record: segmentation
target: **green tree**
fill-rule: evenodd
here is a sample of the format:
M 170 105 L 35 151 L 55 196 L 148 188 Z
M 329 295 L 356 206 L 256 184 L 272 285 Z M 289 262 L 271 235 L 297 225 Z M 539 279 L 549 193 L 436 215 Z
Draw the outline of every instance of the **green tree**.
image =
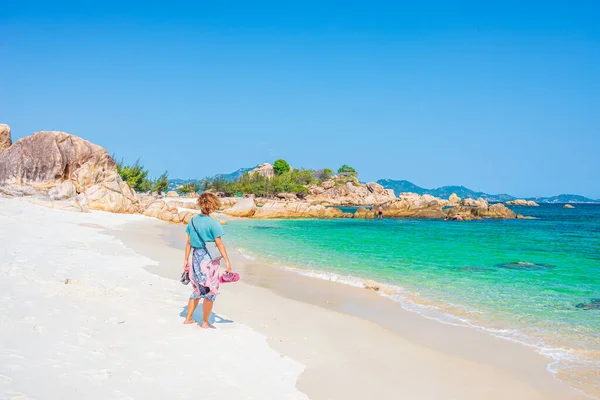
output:
M 210 178 L 203 178 L 200 182 L 200 188 L 203 192 L 209 190 L 211 187 L 211 182 Z
M 141 163 L 139 159 L 132 165 L 127 165 L 122 158 L 120 161 L 116 162 L 117 172 L 126 183 L 134 190 L 140 192 L 149 191 L 152 186 L 152 181 L 148 177 L 148 172 Z
M 330 179 L 333 174 L 332 170 L 328 168 L 323 168 L 325 169 L 315 170 L 313 173 L 314 177 L 318 180 L 319 183 L 327 180 Z
M 177 189 L 178 193 L 181 194 L 186 195 L 192 193 L 196 193 L 198 192 L 200 188 L 200 184 L 196 182 L 188 182 Z
M 276 175 L 281 175 L 290 171 L 291 167 L 286 161 L 282 159 L 279 159 L 275 161 L 273 165 L 274 171 Z
M 154 182 L 153 189 L 153 190 L 161 194 L 166 191 L 167 191 L 169 186 L 168 177 L 168 171 L 166 171 Z
M 357 175 L 357 174 L 356 170 L 352 167 L 348 165 L 344 164 L 339 168 L 337 172 L 341 174 L 348 175 Z

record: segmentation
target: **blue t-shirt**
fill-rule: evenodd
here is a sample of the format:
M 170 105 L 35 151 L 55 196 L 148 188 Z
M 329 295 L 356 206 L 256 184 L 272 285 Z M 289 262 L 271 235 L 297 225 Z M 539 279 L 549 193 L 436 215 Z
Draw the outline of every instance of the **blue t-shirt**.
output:
M 191 219 L 187 225 L 186 232 L 190 237 L 190 243 L 193 248 L 205 248 L 203 242 L 214 242 L 216 238 L 220 237 L 225 234 L 220 222 L 211 217 L 199 214 Z

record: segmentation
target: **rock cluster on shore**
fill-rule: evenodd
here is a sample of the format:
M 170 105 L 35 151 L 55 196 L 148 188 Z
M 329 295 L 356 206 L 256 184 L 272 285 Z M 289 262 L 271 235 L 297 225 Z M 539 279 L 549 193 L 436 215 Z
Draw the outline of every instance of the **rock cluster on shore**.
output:
M 392 200 L 396 199 L 393 190 L 382 188 L 384 187 L 374 182 L 370 182 L 365 184 L 360 184 L 355 178 L 346 180 L 338 179 L 327 180 L 320 185 L 309 185 L 308 188 L 311 192 L 304 200 L 313 204 L 320 204 L 326 206 L 371 206 L 377 204 L 382 204 Z
M 197 212 L 195 202 L 180 201 L 176 192 L 169 192 L 164 199 L 149 195 L 138 195 L 121 178 L 117 172 L 116 164 L 105 149 L 81 138 L 64 132 L 44 131 L 22 139 L 12 144 L 9 126 L 0 124 L 0 195 L 11 196 L 34 196 L 36 203 L 51 207 L 77 211 L 98 210 L 121 213 L 137 213 L 175 223 L 187 223 Z M 292 193 L 279 193 L 274 198 L 234 197 L 222 198 L 222 210 L 226 215 L 245 218 L 350 218 L 363 219 L 376 218 L 376 207 L 381 206 L 385 218 L 429 218 L 434 219 L 451 218 L 459 214 L 466 220 L 485 218 L 521 218 L 502 204 L 489 205 L 484 199 L 461 199 L 453 193 L 448 200 L 412 193 L 401 193 L 399 197 L 389 190 L 374 182 L 362 184 L 353 176 L 335 176 L 319 185 L 307 186 L 309 193 L 303 199 Z M 253 172 L 269 177 L 274 167 L 269 164 L 262 164 Z M 336 206 L 362 206 L 353 214 L 343 212 Z
M 504 203 L 508 205 L 527 206 L 539 206 L 539 204 L 534 201 L 530 200 L 529 201 L 524 199 L 518 199 L 510 201 Z
M 62 132 L 52 131 L 43 131 L 21 139 L 0 152 L 0 194 L 11 196 L 39 196 L 41 200 L 46 199 L 59 202 L 50 204 L 61 207 L 101 210 L 122 213 L 140 212 L 135 192 L 118 176 L 115 162 L 103 148 L 79 137 Z M 10 143 L 10 138 L 3 138 L 3 143 Z

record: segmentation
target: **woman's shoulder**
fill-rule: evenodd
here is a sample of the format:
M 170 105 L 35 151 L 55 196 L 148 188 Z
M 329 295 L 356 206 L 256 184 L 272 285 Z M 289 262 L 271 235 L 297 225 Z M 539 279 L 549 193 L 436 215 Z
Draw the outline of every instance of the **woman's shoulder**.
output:
M 205 215 L 199 214 L 191 218 L 192 221 L 193 219 L 194 223 L 200 225 L 200 224 L 205 225 L 211 226 L 213 225 L 217 225 L 221 226 L 219 220 L 213 217 Z

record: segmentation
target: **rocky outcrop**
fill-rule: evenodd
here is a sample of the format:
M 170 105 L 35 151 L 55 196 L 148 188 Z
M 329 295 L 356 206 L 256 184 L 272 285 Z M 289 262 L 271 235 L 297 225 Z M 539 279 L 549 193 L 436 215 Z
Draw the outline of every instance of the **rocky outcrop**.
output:
M 481 198 L 479 198 L 475 200 L 471 198 L 467 198 L 463 200 L 461 205 L 463 206 L 470 207 L 483 208 L 487 208 L 490 204 L 485 200 Z
M 322 181 L 321 187 L 326 190 L 329 189 L 333 188 L 335 186 L 335 182 L 334 181 L 330 179 L 331 180 L 327 180 L 323 182 Z
M 454 193 L 452 193 L 449 197 L 449 203 L 453 205 L 460 205 L 461 201 L 460 197 L 459 197 Z
M 563 208 L 567 209 L 571 209 L 575 208 L 573 205 L 569 204 L 565 204 Z
M 243 198 L 232 206 L 224 211 L 225 214 L 236 217 L 252 217 L 257 209 L 254 199 L 250 198 Z
M 143 215 L 163 220 L 163 221 L 175 223 L 188 223 L 191 218 L 199 213 L 199 211 L 186 210 L 185 204 L 181 202 L 169 202 L 159 199 L 150 200 L 152 196 L 147 196 L 139 201 L 144 205 Z M 184 208 L 184 211 L 179 209 Z
M 338 180 L 329 180 L 324 182 L 320 185 L 309 185 L 308 187 L 310 194 L 304 199 L 313 204 L 320 204 L 326 206 L 344 206 L 348 205 L 369 206 L 382 204 L 390 201 L 396 199 L 393 191 L 389 189 L 385 189 L 380 185 L 374 182 L 370 182 L 364 185 L 353 179 L 346 180 L 348 181 Z
M 282 200 L 293 201 L 298 200 L 298 196 L 294 193 L 279 193 L 275 195 L 275 197 Z
M 507 205 L 526 206 L 539 206 L 539 204 L 534 201 L 530 200 L 528 201 L 524 199 L 518 199 L 510 201 L 504 203 Z
M 9 148 L 12 144 L 11 133 L 10 126 L 5 124 L 0 124 L 0 152 L 1 152 Z
M 179 194 L 175 191 L 168 191 L 165 196 L 168 197 L 179 197 Z
M 83 207 L 100 210 L 123 213 L 134 213 L 139 211 L 135 193 L 118 175 L 115 162 L 103 148 L 79 137 L 62 132 L 44 131 L 22 139 L 0 153 L 0 192 L 6 195 L 19 196 L 37 195 L 54 199 L 76 198 Z
M 359 207 L 353 215 L 353 218 L 358 219 L 375 219 L 377 216 L 377 210 L 367 209 L 364 207 Z
M 328 208 L 321 205 L 315 205 L 302 201 L 291 201 L 287 202 L 275 201 L 271 201 L 256 210 L 252 218 L 270 219 L 301 218 L 349 218 L 353 215 L 346 213 L 344 213 L 337 208 L 333 207 Z
M 382 205 L 383 213 L 383 217 L 402 218 L 400 217 L 411 218 L 442 218 L 446 215 L 442 209 L 447 203 L 447 201 L 428 195 L 420 195 L 412 193 L 402 193 L 398 199 L 395 199 Z
M 240 197 L 222 197 L 220 198 L 221 206 L 221 210 L 224 210 L 229 208 L 238 203 L 242 198 Z
M 269 179 L 273 178 L 275 176 L 275 172 L 274 169 L 272 165 L 268 163 L 265 163 L 260 165 L 247 173 L 251 175 L 257 174 Z
M 509 209 L 503 204 L 500 203 L 491 205 L 486 201 L 480 198 L 478 200 L 468 199 L 463 200 L 462 205 L 452 207 L 446 210 L 446 216 L 450 218 L 455 218 L 459 213 L 463 220 L 472 220 L 485 218 L 500 219 L 514 219 L 518 217 L 516 213 Z

